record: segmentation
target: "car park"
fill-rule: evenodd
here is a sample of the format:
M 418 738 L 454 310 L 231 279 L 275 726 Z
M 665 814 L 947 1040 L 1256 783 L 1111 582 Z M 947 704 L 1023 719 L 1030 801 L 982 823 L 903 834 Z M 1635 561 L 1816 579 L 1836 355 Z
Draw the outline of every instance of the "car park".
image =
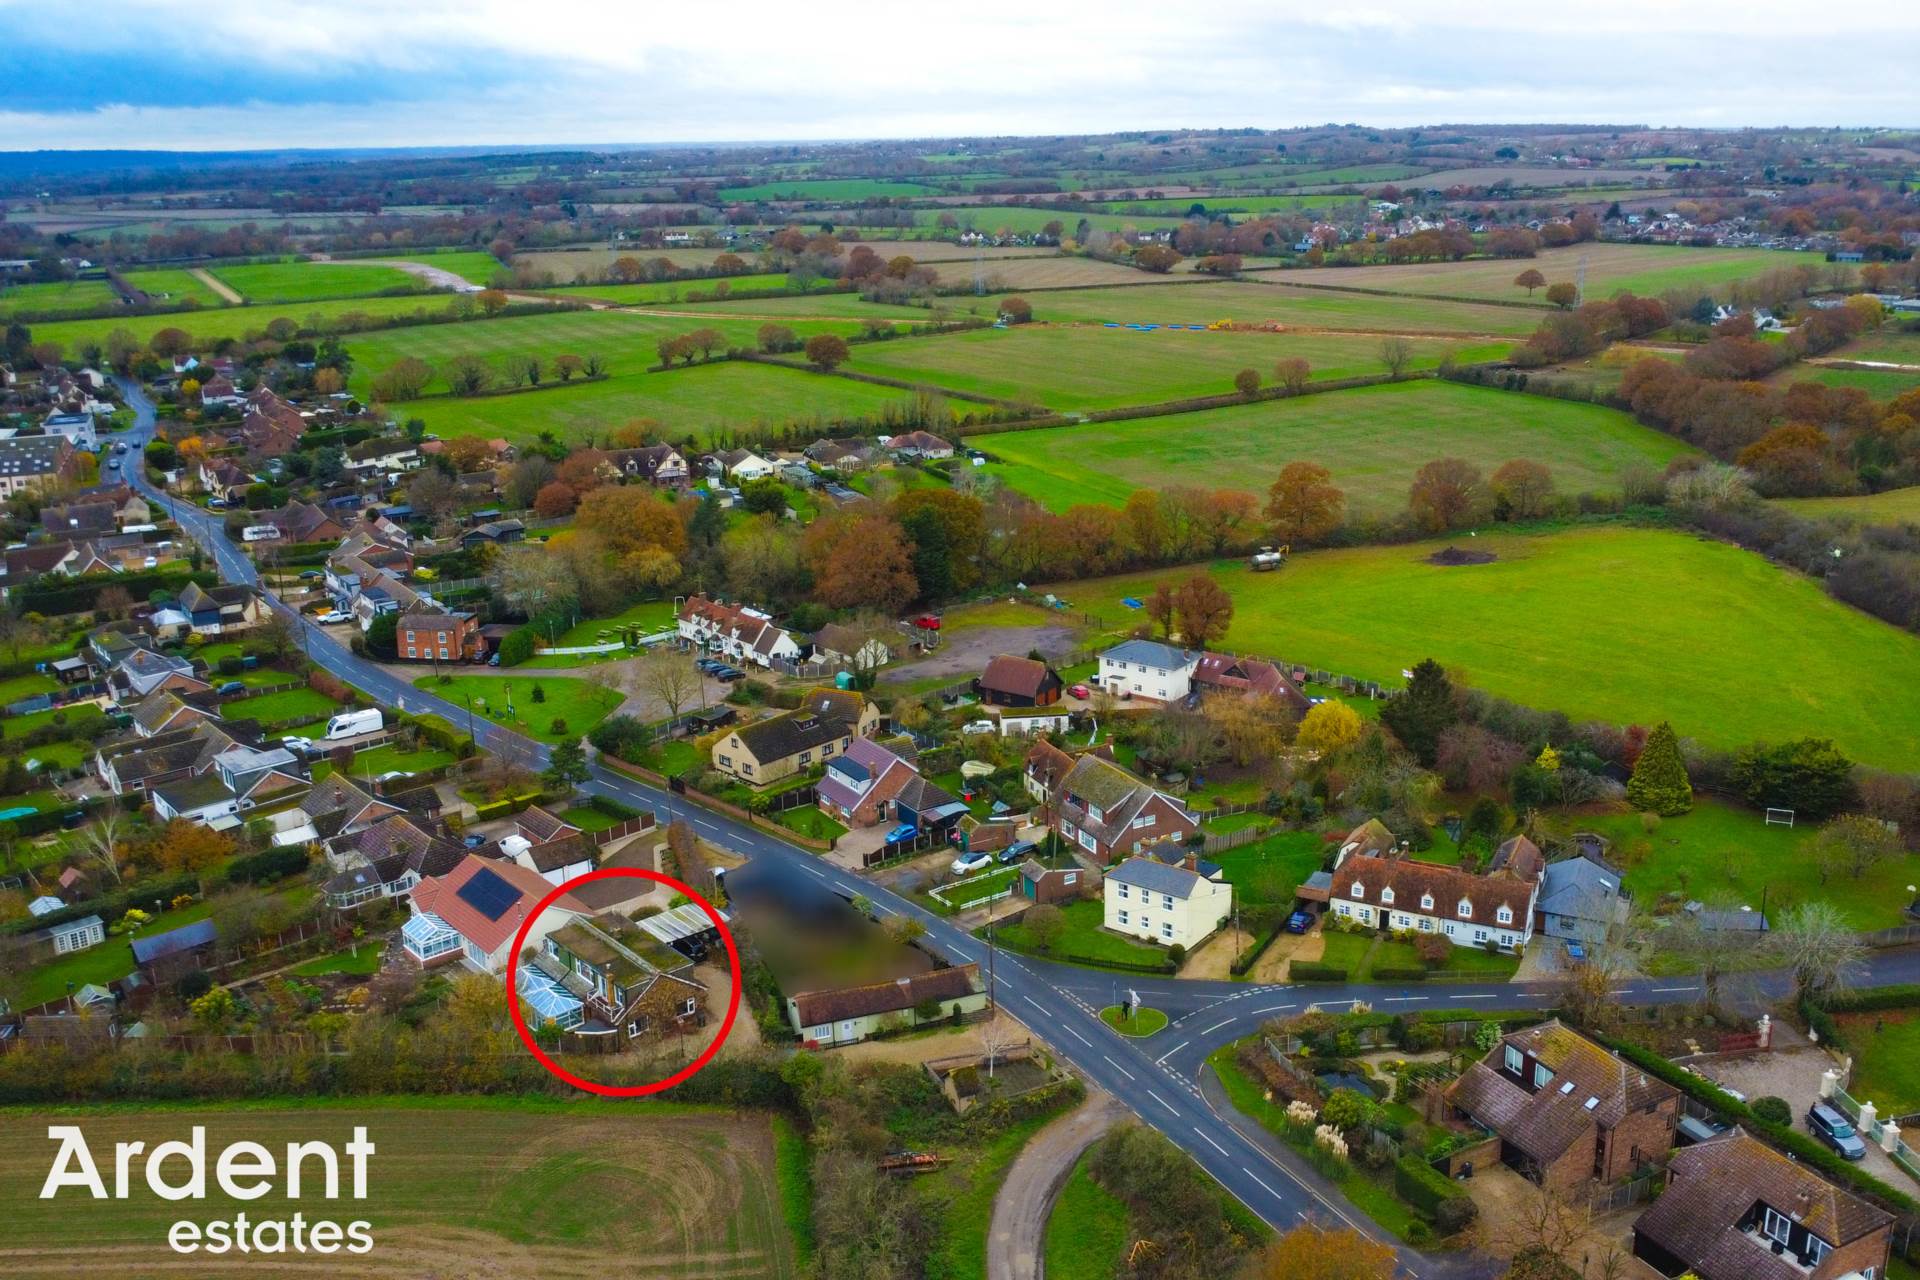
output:
M 1835 1107 L 1827 1103 L 1815 1103 L 1805 1115 L 1809 1133 L 1849 1161 L 1864 1159 L 1866 1145 L 1846 1117 Z
M 963 875 L 984 869 L 992 864 L 992 856 L 985 852 L 963 854 L 955 858 L 951 865 L 951 872 L 956 875 Z

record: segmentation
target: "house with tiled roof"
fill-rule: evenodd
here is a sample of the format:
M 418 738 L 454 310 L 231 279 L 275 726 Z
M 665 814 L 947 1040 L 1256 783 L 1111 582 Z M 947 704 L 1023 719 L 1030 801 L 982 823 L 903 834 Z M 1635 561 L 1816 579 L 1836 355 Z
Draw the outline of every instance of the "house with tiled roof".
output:
M 1434 1097 L 1438 1119 L 1468 1123 L 1500 1138 L 1500 1160 L 1549 1191 L 1565 1193 L 1590 1180 L 1613 1183 L 1671 1149 L 1680 1112 L 1680 1091 L 1652 1076 L 1557 1020 L 1505 1034 L 1486 1056 Z
M 218 700 L 210 691 L 194 694 L 162 689 L 148 695 L 132 706 L 132 728 L 141 738 L 151 738 L 202 723 L 219 721 Z
M 321 839 L 353 834 L 389 817 L 406 812 L 405 807 L 391 800 L 374 796 L 360 785 L 339 773 L 334 773 L 314 785 L 299 806 Z
M 924 430 L 916 430 L 891 437 L 886 441 L 886 449 L 897 457 L 908 459 L 943 459 L 952 457 L 954 453 L 953 445 L 944 439 Z
M 163 689 L 181 693 L 204 692 L 211 688 L 211 684 L 197 673 L 191 661 L 185 658 L 137 647 L 128 649 L 114 664 L 109 677 L 117 704 L 137 700 Z
M 1201 654 L 1171 644 L 1138 638 L 1125 641 L 1101 653 L 1094 683 L 1117 698 L 1173 702 L 1185 699 L 1191 690 L 1191 678 Z
M 986 1008 L 988 998 L 976 964 L 970 963 L 884 981 L 827 990 L 800 992 L 787 997 L 788 1022 L 808 1047 L 827 1047 L 855 1043 L 883 1029 L 919 1025 L 918 1007 L 929 1001 L 939 1006 L 931 1021 L 979 1013 Z
M 1391 832 L 1365 824 L 1348 835 L 1336 857 L 1329 900 L 1333 914 L 1367 927 L 1420 932 L 1442 936 L 1455 945 L 1513 951 L 1525 945 L 1532 937 L 1542 869 L 1537 860 L 1538 851 L 1510 850 L 1509 861 L 1481 875 L 1456 867 L 1415 861 L 1389 843 L 1383 849 L 1377 835 L 1384 833 L 1390 843 Z
M 285 540 L 291 543 L 302 544 L 338 541 L 346 536 L 347 530 L 333 513 L 324 508 L 297 499 L 290 502 L 269 521 L 279 527 Z
M 819 686 L 803 691 L 798 709 L 825 718 L 837 719 L 849 725 L 858 736 L 870 736 L 877 731 L 881 716 L 877 704 L 858 690 L 842 689 L 831 686 Z
M 255 477 L 226 457 L 203 458 L 198 467 L 196 477 L 200 488 L 210 495 L 232 502 L 243 499 L 247 490 L 255 483 Z
M 1190 687 L 1204 695 L 1229 695 L 1273 698 L 1303 715 L 1311 704 L 1309 699 L 1287 674 L 1274 664 L 1261 659 L 1206 652 L 1199 656 L 1190 675 Z
M 862 630 L 836 623 L 821 627 L 811 639 L 817 659 L 836 665 L 845 670 L 860 672 L 875 670 L 892 662 L 904 647 L 904 638 Z
M 477 971 L 498 975 L 505 971 L 515 935 L 536 904 L 554 887 L 537 873 L 507 861 L 468 855 L 447 874 L 423 879 L 409 894 L 411 917 L 402 930 L 403 948 L 425 967 L 459 961 Z M 527 945 L 538 949 L 550 933 L 590 914 L 583 904 L 563 893 L 532 923 L 525 941 Z
M 530 988 L 527 1001 L 544 1022 L 583 1034 L 615 1035 L 622 1040 L 691 1030 L 705 1023 L 706 990 L 691 974 L 692 962 L 631 920 L 612 912 L 575 919 L 547 934 L 533 955 L 533 972 L 561 988 L 559 993 Z M 553 998 L 561 992 L 573 1000 Z
M 820 766 L 849 747 L 856 735 L 855 728 L 836 716 L 824 716 L 809 710 L 791 710 L 734 728 L 711 749 L 714 768 L 753 786 L 760 787 Z
M 1668 1277 L 1691 1273 L 1703 1280 L 1881 1280 L 1887 1275 L 1894 1217 L 1826 1180 L 1808 1168 L 1737 1128 L 1729 1133 L 1675 1152 L 1669 1165 L 1666 1188 L 1633 1224 L 1633 1255 Z
M 1043 661 L 1021 656 L 1001 654 L 990 659 L 977 683 L 982 702 L 988 705 L 1023 708 L 1051 705 L 1059 700 L 1064 688 L 1061 678 Z
M 433 612 L 415 611 L 404 614 L 396 624 L 396 649 L 399 660 L 453 662 L 478 661 L 485 654 L 485 643 L 478 617 L 470 612 Z
M 625 478 L 651 484 L 666 486 L 682 486 L 688 481 L 689 471 L 685 456 L 671 445 L 657 444 L 637 448 L 608 451 L 608 462 Z
M 1191 853 L 1173 862 L 1146 856 L 1127 857 L 1106 871 L 1103 884 L 1103 923 L 1109 930 L 1163 946 L 1180 945 L 1191 951 L 1216 931 L 1232 914 L 1232 889 L 1216 866 L 1207 875 Z
M 211 720 L 145 737 L 132 733 L 101 742 L 95 748 L 94 769 L 104 785 L 116 795 L 142 792 L 167 783 L 205 773 L 213 768 L 215 757 L 237 745 L 252 745 L 258 742 L 258 730 L 248 722 L 232 723 Z
M 680 639 L 693 647 L 737 661 L 746 661 L 770 668 L 776 659 L 798 662 L 809 652 L 793 634 L 775 624 L 767 613 L 745 606 L 731 605 L 696 594 L 686 600 L 677 615 L 676 624 Z
M 18 436 L 0 440 L 0 498 L 10 497 L 22 491 L 52 489 L 72 479 L 76 467 L 74 445 L 62 435 Z
M 1546 936 L 1582 942 L 1605 938 L 1611 930 L 1625 924 L 1630 908 L 1630 893 L 1625 889 L 1620 872 L 1591 854 L 1581 854 L 1546 865 L 1541 890 L 1536 902 L 1536 930 Z
M 516 832 L 500 840 L 502 855 L 541 875 L 554 885 L 564 883 L 594 869 L 596 846 L 581 828 L 535 804 L 515 817 Z
M 1104 867 L 1151 845 L 1166 840 L 1183 840 L 1198 829 L 1197 821 L 1178 800 L 1160 791 L 1111 760 L 1097 754 L 1080 755 L 1058 784 L 1052 807 L 1051 826 L 1062 840 L 1083 850 Z
M 498 853 L 498 846 L 488 844 L 469 851 L 462 842 L 416 815 L 401 813 L 387 816 L 350 834 L 336 836 L 325 844 L 327 862 L 334 872 L 324 889 L 329 907 L 342 910 L 406 894 L 424 878 L 446 875 L 471 852 L 484 857 Z M 317 839 L 318 832 L 309 827 L 306 838 Z M 276 835 L 276 843 L 298 843 L 298 838 L 282 842 Z
M 856 736 L 842 754 L 830 760 L 817 788 L 817 804 L 822 811 L 848 827 L 872 826 L 892 819 L 892 802 L 911 779 L 918 776 L 914 767 L 893 752 L 870 739 Z
M 260 592 L 245 584 L 218 584 L 209 588 L 190 581 L 180 592 L 175 607 L 188 617 L 191 631 L 204 635 L 221 635 L 250 629 L 264 623 L 270 612 Z

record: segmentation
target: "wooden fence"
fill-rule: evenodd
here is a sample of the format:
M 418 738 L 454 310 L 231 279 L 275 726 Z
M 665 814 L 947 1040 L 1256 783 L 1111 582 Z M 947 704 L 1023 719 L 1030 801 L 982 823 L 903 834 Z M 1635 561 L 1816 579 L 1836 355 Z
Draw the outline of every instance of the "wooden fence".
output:
M 626 820 L 612 827 L 589 834 L 594 846 L 599 847 L 643 833 L 657 826 L 656 816 L 650 811 L 636 818 Z
M 835 847 L 834 838 L 816 839 L 731 803 L 695 789 L 678 778 L 669 778 L 654 771 L 603 752 L 596 754 L 602 763 L 676 795 L 681 795 L 696 804 L 755 826 L 802 846 L 821 851 L 829 851 Z
M 1203 840 L 1202 851 L 1206 853 L 1215 853 L 1233 849 L 1266 838 L 1273 830 L 1273 826 L 1256 826 L 1219 834 L 1207 834 Z

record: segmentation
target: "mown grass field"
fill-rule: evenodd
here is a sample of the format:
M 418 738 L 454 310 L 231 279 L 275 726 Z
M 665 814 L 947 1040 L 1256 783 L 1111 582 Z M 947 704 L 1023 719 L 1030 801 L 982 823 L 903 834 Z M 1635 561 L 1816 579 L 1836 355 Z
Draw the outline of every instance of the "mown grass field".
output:
M 459 707 L 471 695 L 474 713 L 549 743 L 577 740 L 620 706 L 625 696 L 617 690 L 582 679 L 534 675 L 419 677 L 413 685 Z M 553 728 L 556 720 L 565 720 L 565 730 Z
M 1708 291 L 1782 267 L 1827 265 L 1814 255 L 1763 249 L 1727 249 L 1605 243 L 1594 243 L 1544 251 L 1526 260 L 1479 260 L 1340 268 L 1331 267 L 1288 270 L 1281 278 L 1290 283 L 1329 285 L 1491 299 L 1526 301 L 1529 294 L 1511 283 L 1523 270 L 1537 269 L 1551 282 L 1575 282 L 1583 259 L 1586 266 L 1586 297 L 1603 298 L 1621 290 L 1652 296 L 1671 288 L 1697 288 Z M 1531 300 L 1542 301 L 1542 291 L 1535 290 Z
M 502 264 L 490 254 L 479 250 L 449 249 L 439 250 L 395 252 L 391 259 L 421 263 L 454 273 L 471 283 L 481 285 L 488 285 L 495 274 L 502 269 Z
M 1306 459 L 1327 467 L 1347 494 L 1349 516 L 1382 517 L 1405 509 L 1409 486 L 1421 465 L 1440 457 L 1465 457 L 1488 475 L 1507 459 L 1527 458 L 1550 466 L 1561 493 L 1614 491 L 1623 468 L 1637 464 L 1657 469 L 1691 450 L 1616 410 L 1434 380 L 1416 380 L 1164 416 L 986 435 L 971 442 L 996 459 L 987 469 L 1056 511 L 1087 501 L 1121 505 L 1136 488 L 1186 484 L 1264 492 L 1287 462 Z M 1156 335 L 1132 335 L 1150 342 Z
M 1906 1115 L 1920 1108 L 1920 1010 L 1900 1009 L 1837 1015 L 1849 1052 L 1854 1057 L 1854 1071 L 1848 1092 L 1854 1097 L 1873 1101 L 1882 1115 Z
M 915 225 L 933 230 L 941 213 L 952 212 L 962 231 L 976 230 L 989 234 L 1031 234 L 1041 232 L 1049 222 L 1060 221 L 1070 236 L 1083 217 L 1097 230 L 1116 232 L 1131 228 L 1144 231 L 1176 229 L 1185 219 L 1171 215 L 1162 217 L 1057 211 L 1040 208 L 996 206 L 961 206 L 938 209 L 927 208 L 914 211 Z
M 242 295 L 250 305 L 296 302 L 370 295 L 400 289 L 419 291 L 425 287 L 418 278 L 397 268 L 344 262 L 316 262 L 294 261 L 214 266 L 209 272 Z
M 1189 275 L 1171 276 L 1162 283 L 1103 289 L 1042 292 L 1028 297 L 1036 320 L 1053 322 L 1171 324 L 1210 324 L 1223 321 L 1406 334 L 1472 334 L 1519 338 L 1531 333 L 1546 313 L 1536 309 L 1340 293 L 1326 290 L 1295 288 L 1279 282 L 1291 274 L 1266 272 L 1246 281 L 1195 282 Z M 997 310 L 999 298 L 983 299 Z
M 114 306 L 118 301 L 118 295 L 104 279 L 12 284 L 0 289 L 0 319 L 23 314 L 59 314 L 82 313 Z
M 876 416 L 883 405 L 909 398 L 910 392 L 777 366 L 725 361 L 673 372 L 617 374 L 602 381 L 514 394 L 461 399 L 441 398 L 407 402 L 405 413 L 425 420 L 429 430 L 448 437 L 474 434 L 526 441 L 547 430 L 568 441 L 603 440 L 608 430 L 638 418 L 656 418 L 674 440 L 722 426 L 774 425 L 789 422 L 817 422 L 824 428 L 832 422 Z
M 178 328 L 190 334 L 197 346 L 207 346 L 223 338 L 246 339 L 261 336 L 274 319 L 286 318 L 305 328 L 352 312 L 374 317 L 445 314 L 451 296 L 446 294 L 343 298 L 305 303 L 214 308 L 188 312 L 139 316 L 110 316 L 36 324 L 31 328 L 36 341 L 60 341 L 71 354 L 87 343 L 100 344 L 116 329 L 124 329 L 142 344 L 163 328 Z
M 1620 525 L 1537 535 L 1485 533 L 1419 544 L 1298 554 L 1278 573 L 1253 575 L 1239 562 L 1220 562 L 1211 571 L 1237 602 L 1225 646 L 1389 682 L 1424 657 L 1436 658 L 1473 685 L 1529 705 L 1620 723 L 1672 721 L 1678 733 L 1721 748 L 1804 735 L 1829 737 L 1860 762 L 1896 770 L 1920 767 L 1920 687 L 1907 674 L 1920 668 L 1920 640 L 1831 599 L 1814 583 L 1736 548 L 1679 533 Z M 1142 597 L 1173 572 L 1156 572 L 1059 585 L 1050 589 L 1120 628 L 1142 620 L 1119 602 L 1123 596 Z M 1446 545 L 1466 545 L 1501 557 L 1489 565 L 1439 568 L 1425 559 Z
M 1234 392 L 1232 379 L 1239 370 L 1252 367 L 1271 386 L 1276 361 L 1294 356 L 1308 360 L 1319 380 L 1383 373 L 1378 340 L 1364 335 L 1165 330 L 1149 333 L 1093 327 L 1029 326 L 1006 330 L 988 330 L 858 347 L 849 368 L 1068 411 L 1084 411 Z M 1462 363 L 1504 356 L 1507 344 L 1414 339 L 1414 368 L 1432 368 L 1448 353 Z
M 721 277 L 638 283 L 594 283 L 569 287 L 558 296 L 568 299 L 602 301 L 623 305 L 645 305 L 674 306 L 695 292 L 711 295 L 724 288 L 728 297 L 741 298 L 765 295 L 786 296 L 788 277 L 784 271 Z
M 424 325 L 354 334 L 345 341 L 356 362 L 349 384 L 354 391 L 367 394 L 375 377 L 403 357 L 419 358 L 439 370 L 457 356 L 480 356 L 503 370 L 509 357 L 532 356 L 546 363 L 542 379 L 555 381 L 550 362 L 560 354 L 600 357 L 610 375 L 636 374 L 658 363 L 657 340 L 709 326 L 722 332 L 728 344 L 753 347 L 761 321 L 717 317 L 713 320 L 612 311 L 578 310 L 454 324 Z M 846 321 L 784 322 L 801 337 L 828 331 L 851 335 L 859 326 Z M 427 386 L 428 393 L 446 390 L 444 378 L 437 376 Z
M 129 284 L 170 305 L 190 301 L 202 307 L 217 308 L 228 305 L 227 300 L 191 271 L 183 268 L 166 269 L 162 268 L 124 273 Z
M 1844 519 L 1859 524 L 1920 524 L 1920 485 L 1868 495 L 1779 500 L 1780 504 L 1799 515 L 1815 517 Z
M 720 200 L 738 202 L 789 200 L 862 200 L 875 197 L 920 196 L 936 194 L 937 189 L 918 182 L 855 178 L 851 179 L 808 179 L 764 182 L 752 185 L 722 189 L 718 194 Z
M 1920 371 L 1893 369 L 1854 368 L 1810 365 L 1802 363 L 1791 366 L 1772 381 L 1779 382 L 1813 381 L 1829 387 L 1861 389 L 1875 400 L 1889 400 L 1906 392 L 1920 387 Z
M 1129 1211 L 1125 1202 L 1093 1181 L 1089 1172 L 1090 1155 L 1082 1155 L 1061 1190 L 1047 1221 L 1044 1238 L 1045 1275 L 1055 1280 L 1110 1280 L 1118 1271 L 1131 1236 Z
M 217 1107 L 89 1108 L 3 1113 L 16 1138 L 0 1156 L 0 1192 L 13 1207 L 4 1249 L 9 1276 L 145 1275 L 171 1258 L 195 1275 L 303 1276 L 327 1261 L 291 1250 L 278 1258 L 252 1253 L 173 1255 L 166 1234 L 174 1221 L 290 1220 L 297 1210 L 308 1220 L 366 1221 L 376 1244 L 370 1254 L 333 1254 L 335 1273 L 367 1276 L 487 1275 L 505 1280 L 608 1274 L 666 1278 L 696 1274 L 786 1280 L 797 1274 L 793 1242 L 782 1212 L 773 1134 L 766 1114 L 582 1101 L 394 1099 L 339 1105 L 302 1098 L 284 1103 Z M 114 1142 L 186 1140 L 195 1124 L 207 1127 L 209 1196 L 203 1201 L 168 1201 L 151 1194 L 136 1163 L 127 1198 L 104 1215 L 82 1189 L 42 1201 L 37 1195 L 58 1145 L 45 1139 L 48 1124 L 78 1124 L 109 1180 Z M 302 1198 L 287 1199 L 282 1178 L 264 1198 L 240 1203 L 223 1195 L 210 1170 L 214 1158 L 230 1142 L 256 1140 L 282 1162 L 288 1142 L 326 1142 L 338 1153 L 358 1125 L 374 1145 L 365 1200 L 352 1200 L 351 1161 L 341 1155 L 340 1200 L 323 1199 L 319 1165 L 309 1158 Z

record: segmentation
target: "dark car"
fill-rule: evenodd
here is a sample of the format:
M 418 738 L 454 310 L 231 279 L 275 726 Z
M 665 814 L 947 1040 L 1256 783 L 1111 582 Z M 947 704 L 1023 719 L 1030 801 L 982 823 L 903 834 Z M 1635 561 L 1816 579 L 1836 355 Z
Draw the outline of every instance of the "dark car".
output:
M 1311 911 L 1296 911 L 1291 914 L 1286 922 L 1285 927 L 1288 932 L 1298 934 L 1303 934 L 1309 931 L 1314 924 L 1315 918 Z
M 732 667 L 724 667 L 712 673 L 715 679 L 724 683 L 736 682 L 745 678 L 745 671 Z
M 1830 1147 L 1845 1160 L 1863 1160 L 1866 1148 L 1865 1144 L 1846 1117 L 1836 1107 L 1823 1103 L 1815 1103 L 1806 1114 L 1807 1127 L 1812 1135 Z
M 224 697 L 245 692 L 247 686 L 243 682 L 235 680 L 225 682 L 219 685 L 216 692 Z
M 711 658 L 702 658 L 696 660 L 695 664 L 698 669 L 709 674 L 714 673 L 723 668 L 726 664 Z
M 1032 841 L 1016 841 L 998 854 L 997 858 L 1000 864 L 1009 865 L 1020 862 L 1035 852 L 1036 846 Z

